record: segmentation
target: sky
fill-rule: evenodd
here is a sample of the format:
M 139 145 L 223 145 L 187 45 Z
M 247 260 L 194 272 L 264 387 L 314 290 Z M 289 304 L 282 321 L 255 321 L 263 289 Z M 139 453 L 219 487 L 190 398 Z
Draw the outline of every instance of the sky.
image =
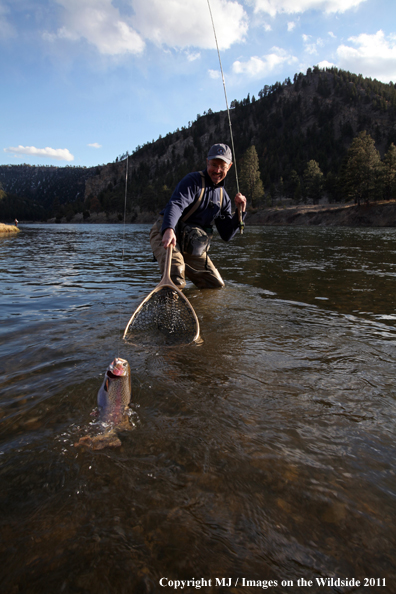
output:
M 93 166 L 111 162 L 124 153 L 185 126 L 210 109 L 216 111 L 225 110 L 226 104 L 211 16 L 212 12 L 223 70 L 228 103 L 255 95 L 266 85 L 272 85 L 316 65 L 322 67 L 333 66 L 387 83 L 396 81 L 396 0 L 60 0 L 0 0 L 0 164 L 19 164 L 69 166 Z

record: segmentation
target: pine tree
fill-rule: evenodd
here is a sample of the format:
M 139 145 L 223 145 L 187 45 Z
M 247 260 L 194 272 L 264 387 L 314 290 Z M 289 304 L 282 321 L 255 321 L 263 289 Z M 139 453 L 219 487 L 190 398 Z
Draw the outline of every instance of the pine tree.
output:
M 300 179 L 296 171 L 293 169 L 287 179 L 285 186 L 286 195 L 291 198 L 297 203 L 299 203 L 301 199 L 301 184 Z
M 381 174 L 383 186 L 384 197 L 389 200 L 396 197 L 396 146 L 392 143 L 382 161 Z
M 352 199 L 360 206 L 361 199 L 367 201 L 377 196 L 378 184 L 378 176 L 380 164 L 380 156 L 378 151 L 375 147 L 374 141 L 366 131 L 362 131 L 352 142 L 347 154 L 347 160 L 345 169 L 343 175 L 344 190 L 347 198 Z
M 323 174 L 320 168 L 318 163 L 314 160 L 310 160 L 308 163 L 303 175 L 305 191 L 306 196 L 313 201 L 313 204 L 318 204 L 319 200 L 322 196 L 323 182 Z
M 248 201 L 254 208 L 258 203 L 264 196 L 264 190 L 262 181 L 260 175 L 259 162 L 257 152 L 255 146 L 253 145 L 247 149 L 241 162 L 240 175 L 240 179 L 242 191 L 245 194 Z

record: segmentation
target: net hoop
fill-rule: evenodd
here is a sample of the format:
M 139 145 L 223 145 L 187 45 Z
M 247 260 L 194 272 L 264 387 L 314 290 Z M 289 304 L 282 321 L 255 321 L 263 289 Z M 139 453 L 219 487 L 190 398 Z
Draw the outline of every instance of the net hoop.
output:
M 170 275 L 171 262 L 172 258 L 173 247 L 171 244 L 167 250 L 163 277 L 160 282 L 139 305 L 131 317 L 124 331 L 123 339 L 126 338 L 133 323 L 136 319 L 138 315 L 143 309 L 157 293 L 164 289 L 168 289 L 176 294 L 178 298 L 182 300 L 184 307 L 191 315 L 194 321 L 195 331 L 194 337 L 186 342 L 178 344 L 190 344 L 198 340 L 200 333 L 199 321 L 191 304 L 184 294 L 180 290 L 172 281 Z

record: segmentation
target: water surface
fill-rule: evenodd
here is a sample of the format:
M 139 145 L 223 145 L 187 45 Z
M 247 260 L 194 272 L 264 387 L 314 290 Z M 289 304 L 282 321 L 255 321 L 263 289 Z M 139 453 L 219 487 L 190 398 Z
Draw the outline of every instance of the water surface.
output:
M 395 532 L 396 498 L 395 457 L 396 229 L 292 228 L 248 227 L 228 245 L 215 238 L 210 252 L 226 283 L 224 290 L 200 291 L 190 284 L 185 291 L 200 319 L 202 343 L 169 349 L 126 344 L 121 337 L 132 311 L 160 279 L 150 250 L 147 225 L 28 225 L 16 237 L 0 239 L 1 388 L 0 393 L 0 509 L 1 591 L 5 593 L 122 593 L 174 591 L 165 580 L 210 579 L 203 592 L 258 592 L 254 585 L 235 586 L 237 580 L 277 580 L 272 592 L 396 592 Z M 73 446 L 91 428 L 97 393 L 108 363 L 117 355 L 129 360 L 133 378 L 131 430 L 121 434 L 122 448 L 92 452 Z M 318 577 L 386 579 L 386 587 L 319 587 L 315 581 Z M 311 588 L 297 585 L 300 578 L 315 580 Z M 293 588 L 280 585 L 283 579 L 293 583 Z M 191 584 L 183 592 L 197 591 Z

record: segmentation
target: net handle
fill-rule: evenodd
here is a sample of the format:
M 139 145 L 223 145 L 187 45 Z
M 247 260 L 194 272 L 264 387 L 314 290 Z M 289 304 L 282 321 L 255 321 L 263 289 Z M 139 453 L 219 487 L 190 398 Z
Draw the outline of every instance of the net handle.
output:
M 170 285 L 176 286 L 171 279 L 170 274 L 172 260 L 173 246 L 171 243 L 166 250 L 166 256 L 163 276 L 159 284 L 158 283 L 158 287 L 165 285 L 169 286 Z
M 243 221 L 242 206 L 240 203 L 238 206 L 238 216 L 239 222 L 240 234 L 243 234 L 244 227 L 245 225 Z

